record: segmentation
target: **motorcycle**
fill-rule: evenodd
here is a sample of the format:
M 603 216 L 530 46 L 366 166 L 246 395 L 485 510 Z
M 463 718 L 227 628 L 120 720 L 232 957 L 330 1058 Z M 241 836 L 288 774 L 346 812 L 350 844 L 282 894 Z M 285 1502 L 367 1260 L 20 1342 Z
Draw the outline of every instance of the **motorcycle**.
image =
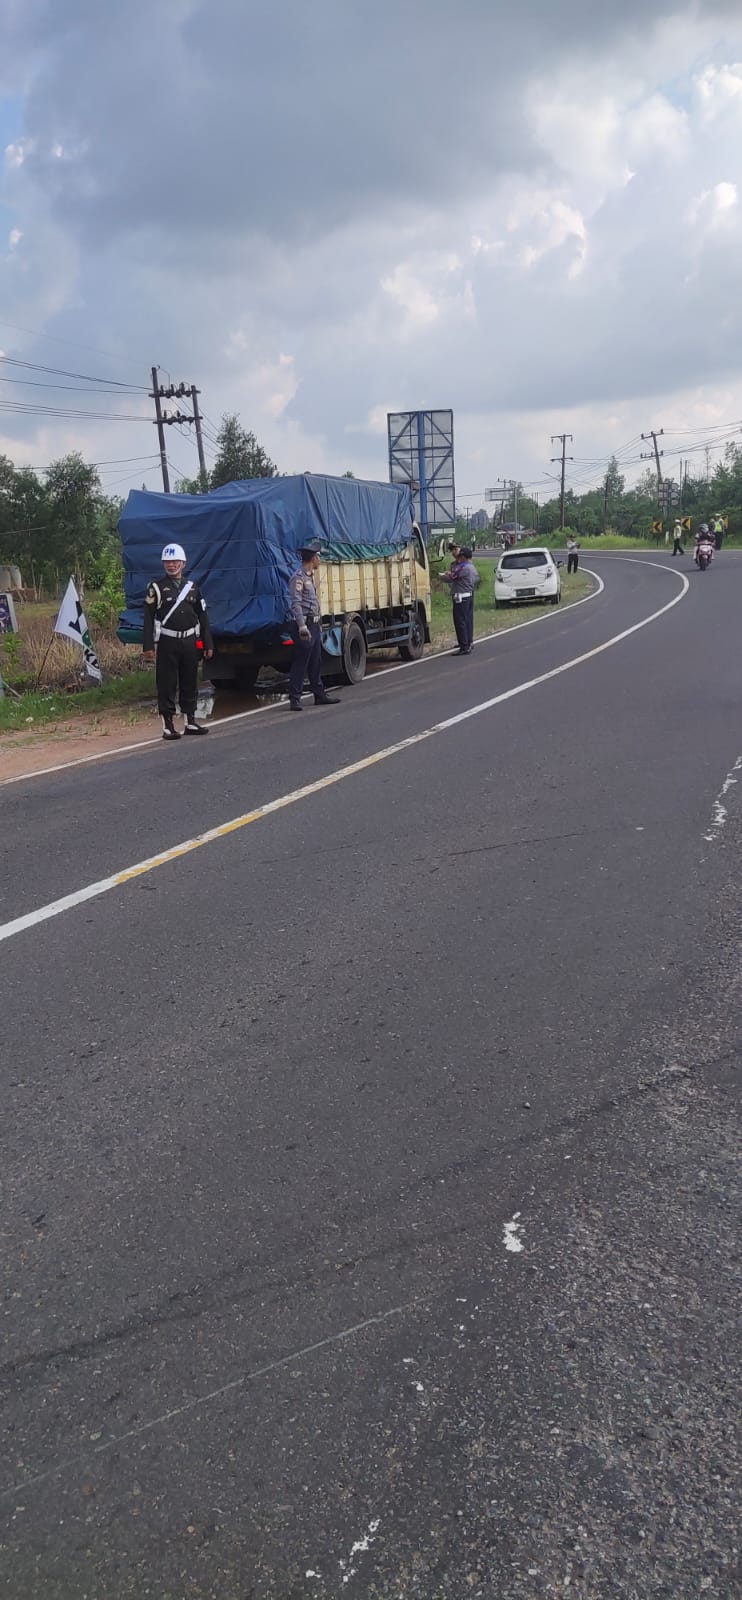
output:
M 695 561 L 700 571 L 705 571 L 710 565 L 714 556 L 714 544 L 710 537 L 704 537 L 697 543 L 695 554 Z

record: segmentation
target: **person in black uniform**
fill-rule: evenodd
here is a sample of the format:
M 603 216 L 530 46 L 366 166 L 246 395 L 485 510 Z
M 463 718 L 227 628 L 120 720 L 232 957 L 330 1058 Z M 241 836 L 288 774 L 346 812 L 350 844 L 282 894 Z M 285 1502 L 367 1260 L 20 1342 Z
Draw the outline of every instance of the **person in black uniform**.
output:
M 319 568 L 321 544 L 319 540 L 313 540 L 300 550 L 301 564 L 289 581 L 289 594 L 293 647 L 289 678 L 289 697 L 291 710 L 302 711 L 301 698 L 305 676 L 308 677 L 316 705 L 331 705 L 340 703 L 338 699 L 327 694 L 321 675 L 321 644 L 320 605 L 313 577 Z
M 208 734 L 208 728 L 196 720 L 198 661 L 198 638 L 203 642 L 205 660 L 213 657 L 213 641 L 205 602 L 194 580 L 184 580 L 185 553 L 180 545 L 171 543 L 164 547 L 162 554 L 165 576 L 150 583 L 145 597 L 143 640 L 144 660 L 156 660 L 156 677 L 159 712 L 163 721 L 163 739 L 176 740 L 182 737 L 173 725 L 178 701 L 185 716 L 184 732 L 188 735 Z M 155 651 L 156 623 L 159 624 Z

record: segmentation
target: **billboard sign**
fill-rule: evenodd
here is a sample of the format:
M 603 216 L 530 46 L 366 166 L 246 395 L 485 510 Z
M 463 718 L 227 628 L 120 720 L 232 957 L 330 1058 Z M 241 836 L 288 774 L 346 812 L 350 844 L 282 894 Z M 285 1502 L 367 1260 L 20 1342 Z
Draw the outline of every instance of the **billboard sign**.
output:
M 451 526 L 456 521 L 454 479 L 453 414 L 449 409 L 388 414 L 389 475 L 391 482 L 409 486 L 414 497 L 415 516 L 427 541 L 431 529 Z

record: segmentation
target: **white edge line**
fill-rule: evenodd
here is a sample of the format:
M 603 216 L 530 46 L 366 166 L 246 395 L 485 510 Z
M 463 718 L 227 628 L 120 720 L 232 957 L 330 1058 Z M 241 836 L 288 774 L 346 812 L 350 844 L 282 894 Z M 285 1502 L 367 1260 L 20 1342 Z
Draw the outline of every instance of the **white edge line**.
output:
M 0 943 L 16 935 L 156 869 L 267 816 L 314 795 L 387 759 L 498 706 L 591 660 L 653 623 L 675 607 L 688 594 L 689 582 L 685 576 L 677 573 L 682 585 L 680 593 L 658 610 L 606 641 L 554 668 L 424 729 L 286 794 L 155 855 L 26 914 L 0 925 Z
M 28 781 L 120 755 L 127 755 L 141 749 L 158 745 L 162 742 L 160 736 L 104 750 L 6 779 L 0 779 L 0 788 Z M 550 610 L 537 617 L 499 629 L 489 635 L 477 636 L 475 641 L 477 645 L 502 639 L 524 628 L 550 620 L 598 597 L 605 587 L 603 580 L 591 569 L 583 567 L 583 571 L 596 580 L 597 588 L 581 599 L 570 602 L 554 612 Z M 445 658 L 453 653 L 453 648 L 434 651 L 416 661 L 399 663 L 372 673 L 363 682 L 371 684 L 380 677 Z M 231 723 L 273 710 L 281 710 L 287 707 L 270 704 L 219 718 L 209 730 L 215 732 Z

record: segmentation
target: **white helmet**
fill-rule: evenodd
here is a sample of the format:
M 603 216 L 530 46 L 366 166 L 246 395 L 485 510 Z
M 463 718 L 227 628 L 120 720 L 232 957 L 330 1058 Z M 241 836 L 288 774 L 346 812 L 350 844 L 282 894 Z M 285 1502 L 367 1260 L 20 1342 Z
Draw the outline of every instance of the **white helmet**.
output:
M 163 549 L 161 559 L 163 563 L 167 561 L 175 561 L 186 562 L 186 557 L 185 552 L 179 544 L 175 543 L 168 543 Z

